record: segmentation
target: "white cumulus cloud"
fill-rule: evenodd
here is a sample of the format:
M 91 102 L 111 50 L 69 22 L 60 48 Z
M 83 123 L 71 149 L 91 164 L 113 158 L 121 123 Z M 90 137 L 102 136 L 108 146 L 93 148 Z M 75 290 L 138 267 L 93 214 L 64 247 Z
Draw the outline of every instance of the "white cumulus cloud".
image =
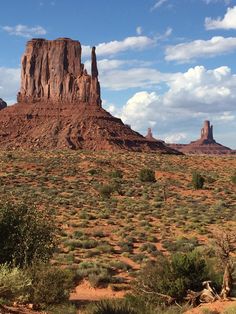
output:
M 217 19 L 213 19 L 209 17 L 208 16 L 205 20 L 205 27 L 207 30 L 222 29 L 236 29 L 236 6 L 235 6 L 231 8 L 228 8 L 226 13 L 224 17 L 221 19 L 219 16 Z
M 175 133 L 173 134 L 167 135 L 164 139 L 165 142 L 168 143 L 179 143 L 181 142 L 182 144 L 183 140 L 185 140 L 187 138 L 187 134 L 185 133 Z
M 36 35 L 44 35 L 48 32 L 41 26 L 37 26 L 31 27 L 25 25 L 19 24 L 15 26 L 3 26 L 2 29 L 11 35 L 14 35 L 29 38 Z
M 117 115 L 126 123 L 132 126 L 135 130 L 145 134 L 148 127 L 153 127 L 157 134 L 162 131 L 161 137 L 170 142 L 188 141 L 192 138 L 185 137 L 188 128 L 192 129 L 194 125 L 200 127 L 203 120 L 207 119 L 224 123 L 233 123 L 236 115 L 236 75 L 231 73 L 231 69 L 225 66 L 209 70 L 202 66 L 197 66 L 182 73 L 176 73 L 163 78 L 168 88 L 164 93 L 160 93 L 143 90 L 134 94 L 120 110 L 116 110 L 112 107 L 113 114 Z
M 168 61 L 189 62 L 193 59 L 211 57 L 229 53 L 236 51 L 236 37 L 227 37 L 227 38 L 220 36 L 215 36 L 208 40 L 197 40 L 190 42 L 182 43 L 172 46 L 167 46 L 165 53 L 165 59 Z
M 20 70 L 21 69 L 0 67 L 0 98 L 1 98 L 9 103 L 11 103 L 15 101 L 18 90 L 19 92 L 20 78 Z
M 96 47 L 96 52 L 98 56 L 104 56 L 108 55 L 109 56 L 113 55 L 130 50 L 141 50 L 149 48 L 156 45 L 156 40 L 152 38 L 145 36 L 131 36 L 133 37 L 128 37 L 120 41 L 115 40 L 110 42 L 104 43 L 99 43 Z M 82 46 L 83 54 L 84 56 L 88 56 L 91 52 L 91 48 L 88 46 Z

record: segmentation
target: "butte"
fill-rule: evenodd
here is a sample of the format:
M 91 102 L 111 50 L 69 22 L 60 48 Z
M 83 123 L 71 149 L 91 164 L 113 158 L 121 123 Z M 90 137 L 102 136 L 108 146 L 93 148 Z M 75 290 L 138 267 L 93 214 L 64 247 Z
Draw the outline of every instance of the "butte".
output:
M 231 154 L 235 154 L 235 151 L 221 144 L 216 142 L 213 136 L 213 127 L 214 126 L 210 125 L 210 121 L 206 120 L 204 123 L 203 127 L 201 130 L 200 139 L 193 141 L 188 144 L 169 144 L 169 148 L 170 147 L 184 153 L 185 154 L 205 154 L 214 155 Z
M 178 154 L 180 153 L 159 141 L 154 141 L 147 139 L 127 126 L 119 119 L 114 117 L 102 108 L 101 98 L 95 47 L 91 50 L 91 75 L 89 75 L 81 62 L 82 51 L 80 42 L 66 38 L 60 38 L 55 40 L 35 39 L 28 41 L 25 52 L 22 57 L 21 66 L 21 84 L 16 105 L 5 107 L 5 104 L 0 111 L 0 147 L 10 149 L 66 149 L 107 150 L 117 151 L 121 150 L 153 152 Z

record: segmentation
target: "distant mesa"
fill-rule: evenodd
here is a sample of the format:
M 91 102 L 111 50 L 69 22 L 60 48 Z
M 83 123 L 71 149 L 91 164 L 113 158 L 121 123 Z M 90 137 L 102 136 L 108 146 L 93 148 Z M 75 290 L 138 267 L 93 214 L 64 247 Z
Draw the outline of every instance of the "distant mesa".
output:
M 0 110 L 1 110 L 7 107 L 7 103 L 1 98 L 0 99 Z
M 20 90 L 17 96 L 17 104 L 8 107 L 0 112 L 0 147 L 6 148 L 39 149 L 63 149 L 67 148 L 76 149 L 101 150 L 121 150 L 154 152 L 176 154 L 181 153 L 165 145 L 160 141 L 149 140 L 133 130 L 119 119 L 114 117 L 102 108 L 100 85 L 98 78 L 98 72 L 95 46 L 91 50 L 91 74 L 88 74 L 81 61 L 82 50 L 80 42 L 67 38 L 59 38 L 55 40 L 33 39 L 28 42 L 21 61 L 21 83 Z
M 209 123 L 211 122 L 207 120 L 205 121 L 204 122 L 203 127 L 201 130 L 200 139 L 193 141 L 188 144 L 168 144 L 168 146 L 186 154 L 218 154 L 216 155 L 225 154 L 233 154 L 236 152 L 229 148 L 220 144 L 216 142 L 213 136 L 213 126 Z

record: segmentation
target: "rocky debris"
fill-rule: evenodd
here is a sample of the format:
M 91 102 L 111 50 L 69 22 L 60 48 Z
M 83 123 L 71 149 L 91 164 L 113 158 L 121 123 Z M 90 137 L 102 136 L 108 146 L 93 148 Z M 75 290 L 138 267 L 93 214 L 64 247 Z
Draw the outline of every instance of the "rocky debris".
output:
M 7 104 L 4 100 L 0 98 L 0 110 L 1 110 L 7 107 Z
M 100 86 L 98 80 L 98 74 L 95 50 L 95 47 L 92 48 L 91 63 L 92 64 L 91 75 L 89 75 L 81 62 L 81 57 L 82 51 L 80 42 L 66 38 L 60 38 L 55 40 L 35 39 L 28 41 L 25 52 L 22 57 L 21 64 L 21 86 L 17 99 L 19 103 L 33 103 L 38 101 L 42 101 L 54 103 L 60 102 L 81 103 L 79 102 L 101 105 L 100 92 Z
M 193 141 L 188 144 L 168 144 L 169 148 L 170 147 L 186 154 L 213 154 L 217 155 L 226 154 L 234 154 L 235 152 L 229 148 L 220 144 L 216 142 L 213 136 L 213 127 L 214 126 L 210 125 L 210 121 L 206 120 L 207 121 L 204 121 L 203 127 L 201 130 L 200 139 Z
M 66 38 L 60 38 L 55 40 L 33 39 L 28 42 L 22 58 L 21 85 L 18 95 L 18 103 L 0 112 L 0 147 L 12 149 L 18 148 L 27 149 L 66 149 L 64 148 L 95 150 L 121 150 L 154 152 L 176 154 L 180 153 L 158 141 L 150 141 L 126 125 L 119 119 L 112 116 L 101 107 L 100 85 L 98 78 L 98 72 L 95 47 L 91 50 L 91 75 L 89 75 L 81 62 L 81 46 L 79 42 Z

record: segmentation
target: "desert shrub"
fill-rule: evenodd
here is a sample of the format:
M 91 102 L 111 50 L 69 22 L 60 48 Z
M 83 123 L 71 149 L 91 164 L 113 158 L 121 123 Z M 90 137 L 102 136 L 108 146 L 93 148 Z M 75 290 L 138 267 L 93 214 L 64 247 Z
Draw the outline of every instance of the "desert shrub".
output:
M 143 297 L 148 301 L 155 304 L 164 302 L 164 300 L 157 296 L 157 293 L 165 294 L 177 299 L 178 301 L 182 301 L 186 293 L 187 289 L 195 290 L 196 291 L 201 290 L 203 281 L 209 279 L 210 279 L 206 262 L 198 253 L 194 252 L 184 254 L 180 253 L 175 254 L 169 259 L 164 256 L 158 256 L 155 262 L 150 262 L 141 270 L 134 286 L 134 291 Z
M 122 300 L 103 300 L 98 302 L 97 302 L 88 306 L 85 312 L 87 314 L 132 314 L 136 314 L 137 312 L 132 309 L 126 301 Z
M 118 170 L 115 170 L 110 173 L 110 177 L 113 178 L 121 178 L 119 179 L 123 178 L 123 174 L 121 170 L 117 169 Z
M 41 212 L 33 207 L 31 208 L 24 204 L 14 205 L 7 203 L 0 207 L 0 263 L 9 263 L 16 266 L 22 267 L 30 265 L 36 260 L 47 261 L 52 255 L 56 245 L 55 236 L 55 227 L 48 218 L 47 212 Z
M 168 251 L 173 252 L 181 252 L 185 253 L 192 251 L 198 246 L 199 246 L 199 242 L 198 242 L 197 238 L 188 238 L 182 237 L 174 241 L 169 241 L 167 240 L 163 241 L 163 245 Z
M 104 270 L 99 273 L 93 273 L 89 274 L 88 279 L 92 287 L 96 288 L 106 286 L 112 281 L 112 277 L 109 271 L 105 270 Z
M 98 170 L 96 169 L 89 169 L 87 173 L 92 176 L 97 174 L 98 172 Z
M 31 287 L 31 280 L 27 274 L 22 270 L 16 267 L 12 268 L 10 268 L 7 264 L 3 264 L 1 265 L 0 266 L 0 298 L 7 299 L 5 300 L 10 300 L 14 299 L 15 300 L 26 301 L 28 298 L 28 292 Z
M 140 181 L 145 182 L 156 182 L 155 176 L 155 172 L 153 170 L 146 168 L 142 169 L 141 169 L 139 173 L 139 177 Z
M 231 178 L 232 183 L 235 184 L 236 184 L 236 174 L 234 174 Z
M 110 198 L 113 191 L 113 187 L 110 185 L 102 185 L 99 190 L 100 196 L 105 199 L 106 199 Z
M 27 270 L 32 280 L 32 287 L 30 295 L 30 298 L 33 303 L 39 304 L 44 306 L 48 305 L 52 305 L 64 303 L 64 302 L 68 301 L 69 293 L 73 285 L 73 276 L 71 271 L 62 269 L 48 265 L 35 265 Z
M 192 175 L 192 182 L 194 189 L 202 189 L 204 185 L 205 180 L 203 176 L 196 172 L 195 171 Z

